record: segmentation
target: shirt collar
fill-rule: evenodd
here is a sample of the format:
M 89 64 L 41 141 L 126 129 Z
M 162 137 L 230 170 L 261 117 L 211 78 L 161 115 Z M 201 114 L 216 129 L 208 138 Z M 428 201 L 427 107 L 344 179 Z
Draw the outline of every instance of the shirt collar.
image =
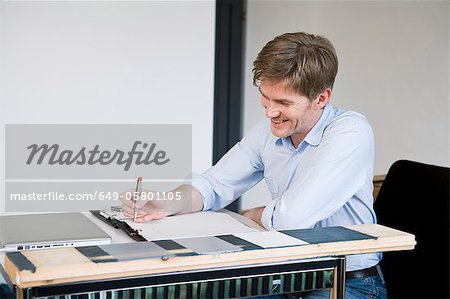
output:
M 319 120 L 316 124 L 307 135 L 304 140 L 309 144 L 315 146 L 319 145 L 319 144 L 322 139 L 324 130 L 325 130 L 326 126 L 330 123 L 334 116 L 334 111 L 333 107 L 330 102 L 328 102 L 324 109 L 324 110 Z
M 323 133 L 326 127 L 334 117 L 334 110 L 332 105 L 329 101 L 324 109 L 322 114 L 318 121 L 305 138 L 304 141 L 311 145 L 315 146 L 319 145 L 320 142 L 323 136 Z M 284 138 L 275 138 L 275 144 L 278 145 L 292 146 L 291 141 L 289 136 Z

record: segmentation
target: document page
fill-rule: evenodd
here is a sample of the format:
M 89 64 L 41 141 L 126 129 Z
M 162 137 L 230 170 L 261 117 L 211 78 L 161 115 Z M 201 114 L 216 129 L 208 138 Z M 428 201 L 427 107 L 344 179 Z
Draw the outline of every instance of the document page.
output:
M 258 231 L 255 229 L 247 226 L 231 216 L 224 213 L 220 213 L 211 211 L 207 211 L 201 212 L 166 217 L 166 218 L 143 223 L 135 223 L 131 218 L 124 221 L 134 229 L 138 229 L 140 234 L 149 241 L 158 240 L 188 238 L 225 235 L 232 234 L 237 234 Z
M 249 233 L 235 234 L 235 236 L 257 245 L 264 248 L 282 247 L 291 246 L 305 245 L 310 243 L 304 241 L 287 235 L 277 231 L 267 231 L 263 232 L 259 232 L 255 233 L 253 232 Z

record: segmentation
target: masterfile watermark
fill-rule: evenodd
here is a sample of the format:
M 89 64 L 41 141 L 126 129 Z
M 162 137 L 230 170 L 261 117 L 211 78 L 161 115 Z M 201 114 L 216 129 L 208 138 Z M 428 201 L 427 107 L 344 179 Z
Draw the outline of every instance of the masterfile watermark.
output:
M 125 151 L 117 149 L 113 152 L 106 150 L 101 151 L 100 147 L 97 143 L 93 149 L 89 150 L 83 147 L 77 151 L 71 150 L 60 150 L 60 146 L 57 144 L 50 145 L 46 144 L 39 145 L 34 143 L 26 148 L 30 150 L 30 154 L 26 162 L 27 166 L 33 163 L 40 165 L 45 162 L 51 165 L 57 164 L 62 165 L 70 165 L 74 164 L 81 165 L 92 165 L 96 164 L 107 165 L 113 163 L 120 165 L 124 165 L 124 170 L 128 172 L 133 162 L 137 165 L 149 165 L 153 163 L 156 165 L 163 165 L 169 162 L 171 158 L 166 158 L 166 152 L 162 150 L 155 151 L 156 143 L 149 144 L 141 141 L 135 141 L 130 151 Z M 142 150 L 137 149 L 142 148 Z
M 131 200 L 135 200 L 136 195 L 130 192 L 126 192 L 120 193 L 121 192 L 101 191 L 95 190 L 94 192 L 86 193 L 68 193 L 51 191 L 43 193 L 34 192 L 28 193 L 11 193 L 9 196 L 9 200 L 14 201 L 118 201 L 122 199 Z M 181 192 L 179 191 L 167 191 L 145 192 L 139 192 L 138 200 L 155 201 L 178 201 L 182 199 Z
M 192 138 L 191 125 L 180 125 L 176 124 L 162 125 L 69 125 L 63 124 L 27 125 L 6 125 L 5 136 L 5 163 L 6 167 L 5 176 L 7 180 L 28 179 L 51 179 L 55 180 L 68 179 L 74 180 L 99 179 L 134 179 L 139 175 L 148 180 L 153 179 L 163 180 L 184 179 L 192 170 Z
M 183 201 L 179 195 L 171 191 L 180 184 L 189 183 L 192 170 L 192 134 L 191 125 L 180 125 L 176 124 L 162 125 L 114 125 L 100 124 L 96 125 L 42 124 L 7 124 L 5 128 L 5 211 L 31 212 L 86 211 L 96 209 L 102 209 L 121 204 L 121 194 L 133 187 L 136 177 L 143 177 L 144 188 L 154 191 L 150 194 L 155 198 L 146 198 L 146 200 L 166 200 Z

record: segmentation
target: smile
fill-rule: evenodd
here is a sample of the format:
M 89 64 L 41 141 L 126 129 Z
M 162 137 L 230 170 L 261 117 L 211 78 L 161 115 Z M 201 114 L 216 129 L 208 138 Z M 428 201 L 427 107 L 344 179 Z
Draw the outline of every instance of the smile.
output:
M 276 124 L 280 124 L 288 121 L 286 120 L 276 120 L 272 119 L 271 121 Z

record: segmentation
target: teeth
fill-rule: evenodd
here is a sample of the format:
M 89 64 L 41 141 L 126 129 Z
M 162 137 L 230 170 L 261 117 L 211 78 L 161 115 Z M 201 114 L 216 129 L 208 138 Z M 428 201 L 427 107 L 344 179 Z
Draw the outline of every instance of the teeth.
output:
M 285 122 L 285 120 L 272 120 L 273 122 L 277 124 Z

